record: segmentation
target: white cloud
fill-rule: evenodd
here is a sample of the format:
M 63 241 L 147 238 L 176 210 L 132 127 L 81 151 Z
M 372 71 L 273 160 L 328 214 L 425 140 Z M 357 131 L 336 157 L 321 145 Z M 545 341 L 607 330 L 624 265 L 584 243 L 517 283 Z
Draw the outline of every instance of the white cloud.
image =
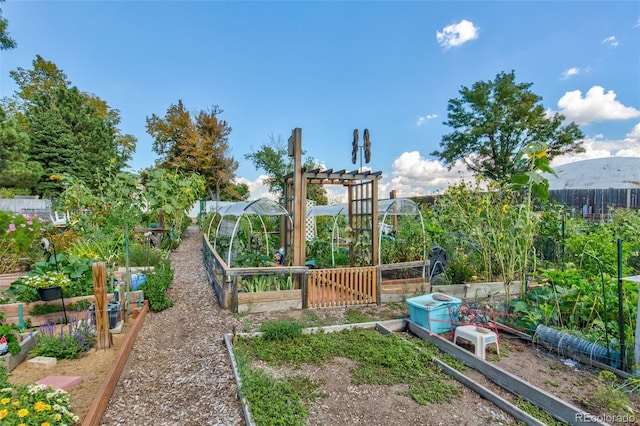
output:
M 587 124 L 598 121 L 611 120 L 620 120 L 640 117 L 640 111 L 632 107 L 626 107 L 616 100 L 616 95 L 614 91 L 610 89 L 606 94 L 601 86 L 593 86 L 586 94 L 583 99 L 582 92 L 578 90 L 567 92 L 561 97 L 557 104 L 560 109 L 560 113 L 564 115 L 569 121 L 574 121 L 579 124 Z
M 583 140 L 583 145 L 585 152 L 577 154 L 569 154 L 554 158 L 551 163 L 552 168 L 560 165 L 580 161 L 599 158 L 618 157 L 640 157 L 640 123 L 637 123 L 623 140 L 614 140 L 616 139 L 603 140 L 601 135 L 592 136 Z
M 626 135 L 625 142 L 636 143 L 640 144 L 640 123 L 637 123 L 630 132 Z
M 249 199 L 254 200 L 261 198 L 266 198 L 276 200 L 276 197 L 268 191 L 268 187 L 262 182 L 268 177 L 265 175 L 261 175 L 253 181 L 241 177 L 236 179 L 236 183 L 240 184 L 241 183 L 247 184 L 249 188 L 250 194 Z
M 468 181 L 473 180 L 473 175 L 460 161 L 449 171 L 442 162 L 425 158 L 417 151 L 403 152 L 392 164 L 391 179 L 384 178 L 380 184 L 380 198 L 387 198 L 386 195 L 392 190 L 396 190 L 399 197 L 422 196 L 441 192 L 449 186 L 457 184 L 464 180 Z M 607 140 L 600 134 L 586 138 L 583 142 L 585 153 L 566 155 L 554 158 L 551 164 L 552 167 L 583 160 L 612 157 L 640 157 L 640 121 L 629 132 L 623 140 Z
M 391 177 L 389 180 L 383 179 L 380 185 L 380 190 L 381 198 L 387 198 L 382 194 L 387 194 L 392 190 L 397 190 L 397 197 L 403 197 L 418 196 L 432 194 L 444 190 L 447 186 L 458 183 L 464 178 L 469 178 L 471 175 L 464 166 L 457 165 L 449 171 L 439 160 L 430 160 L 424 157 L 417 151 L 405 152 L 393 161 Z
M 459 46 L 466 42 L 477 38 L 480 30 L 471 22 L 463 19 L 463 20 L 456 24 L 452 24 L 443 28 L 442 32 L 437 31 L 436 36 L 439 45 L 446 49 Z
M 639 18 L 636 24 L 635 26 L 634 24 L 634 28 L 640 27 L 640 18 Z
M 580 68 L 576 67 L 573 67 L 566 70 L 562 73 L 561 79 L 564 80 L 565 80 L 575 75 L 577 75 L 581 72 Z
M 428 114 L 424 116 L 418 116 L 417 123 L 415 123 L 419 126 L 421 126 L 424 122 L 428 120 L 432 120 L 438 118 L 438 115 L 436 114 Z
M 616 48 L 619 44 L 615 36 L 611 36 L 609 37 L 608 37 L 603 40 L 602 41 L 603 44 L 607 44 L 610 47 Z

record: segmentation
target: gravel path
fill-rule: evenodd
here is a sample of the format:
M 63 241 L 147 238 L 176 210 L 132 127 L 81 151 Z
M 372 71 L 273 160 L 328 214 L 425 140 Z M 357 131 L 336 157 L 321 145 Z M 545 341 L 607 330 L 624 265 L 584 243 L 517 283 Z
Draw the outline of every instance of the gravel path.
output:
M 241 326 L 241 321 L 232 313 L 219 307 L 216 302 L 214 292 L 208 281 L 202 258 L 201 234 L 196 224 L 189 227 L 183 235 L 183 240 L 178 249 L 170 254 L 171 264 L 175 271 L 174 280 L 168 295 L 175 303 L 174 307 L 158 313 L 148 313 L 101 423 L 105 425 L 241 425 L 245 424 L 227 351 L 223 341 L 223 334 L 231 332 L 234 324 Z

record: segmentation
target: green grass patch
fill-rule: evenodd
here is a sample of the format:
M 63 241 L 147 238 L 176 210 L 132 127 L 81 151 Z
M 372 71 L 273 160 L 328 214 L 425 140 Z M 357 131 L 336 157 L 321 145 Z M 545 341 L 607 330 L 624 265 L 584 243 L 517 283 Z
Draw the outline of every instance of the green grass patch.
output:
M 302 334 L 286 339 L 265 339 L 264 336 L 240 339 L 236 344 L 236 354 L 241 354 L 244 363 L 254 360 L 261 360 L 276 367 L 284 365 L 299 369 L 306 364 L 330 363 L 336 357 L 346 357 L 354 361 L 356 365 L 351 374 L 350 380 L 353 385 L 390 385 L 406 384 L 409 388 L 401 393 L 410 397 L 419 404 L 438 403 L 448 401 L 461 394 L 462 386 L 448 378 L 432 360 L 434 354 L 442 355 L 433 345 L 414 344 L 395 334 L 384 335 L 374 330 L 352 329 L 333 333 Z M 296 392 L 285 395 L 285 389 L 271 390 L 265 392 L 263 397 L 268 399 L 270 414 L 283 412 L 288 420 L 291 408 L 283 401 L 280 408 L 270 395 L 277 393 L 285 401 L 295 397 Z M 267 388 L 265 372 L 253 372 L 252 376 L 260 377 L 260 383 L 242 378 L 244 391 L 249 395 L 258 393 L 250 386 L 258 386 L 262 389 Z M 303 424 L 307 416 L 301 410 L 299 415 L 305 417 L 288 424 Z M 250 399 L 252 416 L 255 409 Z M 275 416 L 271 421 L 279 421 Z M 284 423 L 264 423 L 268 424 L 286 424 Z
M 236 350 L 235 355 L 243 385 L 240 393 L 249 403 L 252 418 L 255 424 L 269 426 L 281 425 L 304 426 L 309 413 L 308 402 L 316 399 L 319 395 L 317 391 L 322 382 L 315 382 L 302 375 L 276 379 L 259 369 L 251 367 L 242 350 Z
M 559 421 L 554 418 L 550 414 L 543 410 L 539 407 L 523 399 L 519 398 L 514 402 L 515 406 L 549 426 L 565 426 L 569 423 Z
M 285 340 L 294 338 L 302 335 L 302 331 L 305 327 L 302 323 L 295 321 L 291 321 L 282 319 L 280 320 L 274 320 L 263 323 L 260 327 L 260 331 L 263 333 L 262 338 L 265 340 Z
M 373 317 L 363 314 L 360 309 L 354 308 L 349 308 L 345 310 L 345 323 L 349 324 L 352 323 L 362 323 L 374 321 Z

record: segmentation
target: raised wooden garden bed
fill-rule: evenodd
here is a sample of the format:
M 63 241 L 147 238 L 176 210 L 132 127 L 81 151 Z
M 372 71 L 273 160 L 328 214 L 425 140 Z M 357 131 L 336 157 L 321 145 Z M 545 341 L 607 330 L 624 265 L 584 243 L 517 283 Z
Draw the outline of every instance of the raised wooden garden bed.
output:
M 444 285 L 433 285 L 428 292 L 432 293 L 437 292 L 443 293 L 462 299 L 485 298 L 498 295 L 505 295 L 504 283 L 500 282 L 481 282 L 477 283 L 458 284 Z M 515 296 L 519 295 L 521 290 L 521 282 L 515 281 L 510 284 L 510 295 Z
M 31 349 L 34 345 L 35 341 L 33 337 L 30 333 L 19 333 L 18 337 L 21 349 L 18 354 L 12 355 L 8 353 L 0 357 L 0 365 L 6 368 L 7 372 L 10 372 L 16 368 L 26 357 Z
M 302 309 L 302 294 L 300 289 L 292 290 L 270 291 L 260 292 L 255 292 L 247 293 L 239 292 L 237 297 L 238 303 L 238 307 L 237 312 L 244 312 L 251 313 L 277 311 L 296 309 Z
M 20 306 L 22 306 L 23 320 L 26 324 L 29 320 L 32 327 L 40 326 L 47 321 L 52 322 L 60 322 L 59 320 L 65 316 L 62 310 L 62 300 L 58 299 L 50 302 L 44 302 L 40 301 L 29 303 L 20 303 L 4 304 L 0 305 L 0 312 L 6 312 L 5 324 L 19 324 L 19 314 Z M 35 306 L 40 304 L 55 304 L 60 306 L 61 311 L 40 315 L 30 315 L 29 313 Z M 84 296 L 63 299 L 66 307 L 72 304 L 82 300 L 86 300 L 91 304 L 94 299 L 94 295 Z M 132 306 L 137 305 L 138 301 L 143 299 L 143 292 L 140 290 L 129 292 L 129 301 Z M 67 318 L 77 313 L 67 309 Z M 106 299 L 113 300 L 113 293 L 108 293 Z

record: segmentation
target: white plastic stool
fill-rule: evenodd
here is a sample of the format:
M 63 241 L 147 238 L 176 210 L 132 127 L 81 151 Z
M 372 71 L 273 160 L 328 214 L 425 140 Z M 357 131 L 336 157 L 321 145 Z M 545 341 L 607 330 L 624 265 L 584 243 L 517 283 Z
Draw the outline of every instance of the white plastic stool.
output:
M 453 343 L 455 344 L 459 337 L 469 341 L 475 345 L 475 355 L 484 360 L 485 358 L 485 349 L 488 344 L 495 344 L 498 355 L 499 355 L 499 350 L 497 336 L 495 332 L 491 331 L 487 331 L 483 332 L 479 331 L 475 325 L 467 325 L 463 326 L 458 326 L 455 330 Z

